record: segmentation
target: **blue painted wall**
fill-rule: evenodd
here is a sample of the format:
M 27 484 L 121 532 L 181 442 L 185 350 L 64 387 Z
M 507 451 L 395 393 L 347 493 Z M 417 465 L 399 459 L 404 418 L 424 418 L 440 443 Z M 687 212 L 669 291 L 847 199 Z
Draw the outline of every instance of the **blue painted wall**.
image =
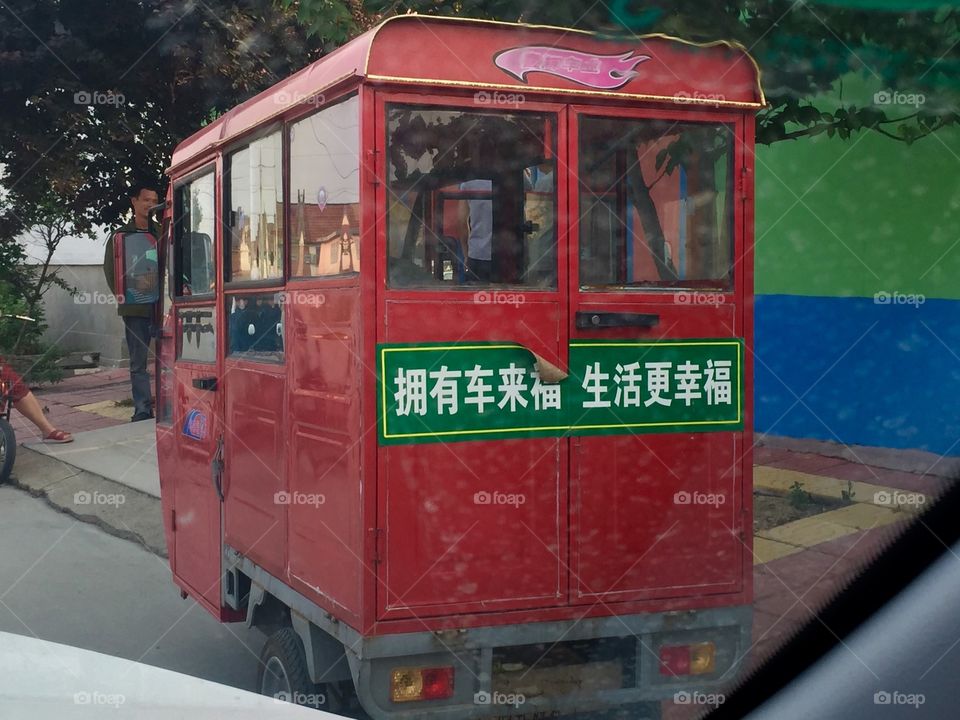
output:
M 928 299 L 920 305 L 876 303 L 873 298 L 845 297 L 822 297 L 769 294 L 756 297 L 755 389 L 756 427 L 759 431 L 785 436 L 833 440 L 844 443 L 899 448 L 915 448 L 948 455 L 960 455 L 960 300 Z

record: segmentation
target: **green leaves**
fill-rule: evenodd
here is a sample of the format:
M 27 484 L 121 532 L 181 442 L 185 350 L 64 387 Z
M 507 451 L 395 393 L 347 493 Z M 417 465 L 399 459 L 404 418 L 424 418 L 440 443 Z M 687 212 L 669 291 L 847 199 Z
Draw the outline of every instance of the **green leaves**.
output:
M 321 56 L 322 39 L 309 39 L 294 9 L 285 9 L 272 0 L 101 0 L 96 3 L 65 3 L 58 0 L 7 0 L 0 9 L 0 166 L 4 170 L 0 183 L 11 192 L 0 208 L 0 237 L 12 238 L 28 225 L 30 216 L 51 189 L 80 228 L 113 224 L 129 209 L 125 193 L 128 182 L 141 178 L 161 184 L 174 147 L 216 116 Z M 342 23 L 349 10 L 343 10 L 334 20 Z
M 277 0 L 277 5 L 286 11 L 295 12 L 308 36 L 320 39 L 338 45 L 347 41 L 361 29 L 361 14 L 359 9 L 353 9 L 349 3 L 336 0 Z

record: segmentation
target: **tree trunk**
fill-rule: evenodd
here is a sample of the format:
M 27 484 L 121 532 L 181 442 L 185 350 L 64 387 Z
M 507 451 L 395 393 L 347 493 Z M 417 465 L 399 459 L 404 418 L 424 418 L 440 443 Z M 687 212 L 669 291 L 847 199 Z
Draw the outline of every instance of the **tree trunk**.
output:
M 645 183 L 639 163 L 635 162 L 629 171 L 629 180 L 628 184 L 633 202 L 636 207 L 643 232 L 644 238 L 656 267 L 660 280 L 674 282 L 678 281 L 678 273 L 672 261 L 667 259 L 665 253 L 666 239 L 649 188 Z

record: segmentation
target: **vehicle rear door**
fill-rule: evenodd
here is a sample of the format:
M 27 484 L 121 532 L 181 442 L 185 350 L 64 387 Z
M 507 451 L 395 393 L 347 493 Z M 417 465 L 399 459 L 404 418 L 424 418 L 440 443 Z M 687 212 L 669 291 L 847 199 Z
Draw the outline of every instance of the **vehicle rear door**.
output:
M 735 261 L 742 256 L 742 203 L 737 188 L 744 162 L 739 116 L 714 112 L 674 114 L 580 107 L 570 108 L 570 169 L 578 184 L 571 188 L 571 254 L 569 331 L 571 377 L 583 392 L 586 415 L 571 441 L 571 601 L 580 603 L 611 602 L 731 592 L 742 587 L 745 532 L 741 519 L 743 398 L 745 269 Z
M 378 227 L 378 286 L 385 289 L 378 300 L 378 371 L 384 379 L 379 418 L 378 487 L 381 581 L 378 585 L 378 611 L 381 618 L 517 609 L 566 604 L 567 440 L 530 431 L 517 421 L 537 403 L 536 358 L 556 366 L 562 362 L 567 342 L 566 256 L 555 239 L 566 235 L 565 182 L 556 153 L 566 140 L 562 106 L 503 99 L 507 105 L 492 106 L 495 96 L 461 99 L 379 94 L 377 109 L 381 184 L 378 189 L 378 207 L 387 210 Z M 494 416 L 496 428 L 477 429 Z

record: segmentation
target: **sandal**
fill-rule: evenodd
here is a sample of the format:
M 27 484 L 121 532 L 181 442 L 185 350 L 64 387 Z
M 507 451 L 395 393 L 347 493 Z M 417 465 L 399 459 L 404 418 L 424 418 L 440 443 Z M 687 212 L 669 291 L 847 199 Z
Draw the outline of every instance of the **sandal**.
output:
M 44 443 L 57 444 L 61 444 L 73 442 L 74 438 L 71 434 L 58 429 L 54 429 L 42 439 Z

